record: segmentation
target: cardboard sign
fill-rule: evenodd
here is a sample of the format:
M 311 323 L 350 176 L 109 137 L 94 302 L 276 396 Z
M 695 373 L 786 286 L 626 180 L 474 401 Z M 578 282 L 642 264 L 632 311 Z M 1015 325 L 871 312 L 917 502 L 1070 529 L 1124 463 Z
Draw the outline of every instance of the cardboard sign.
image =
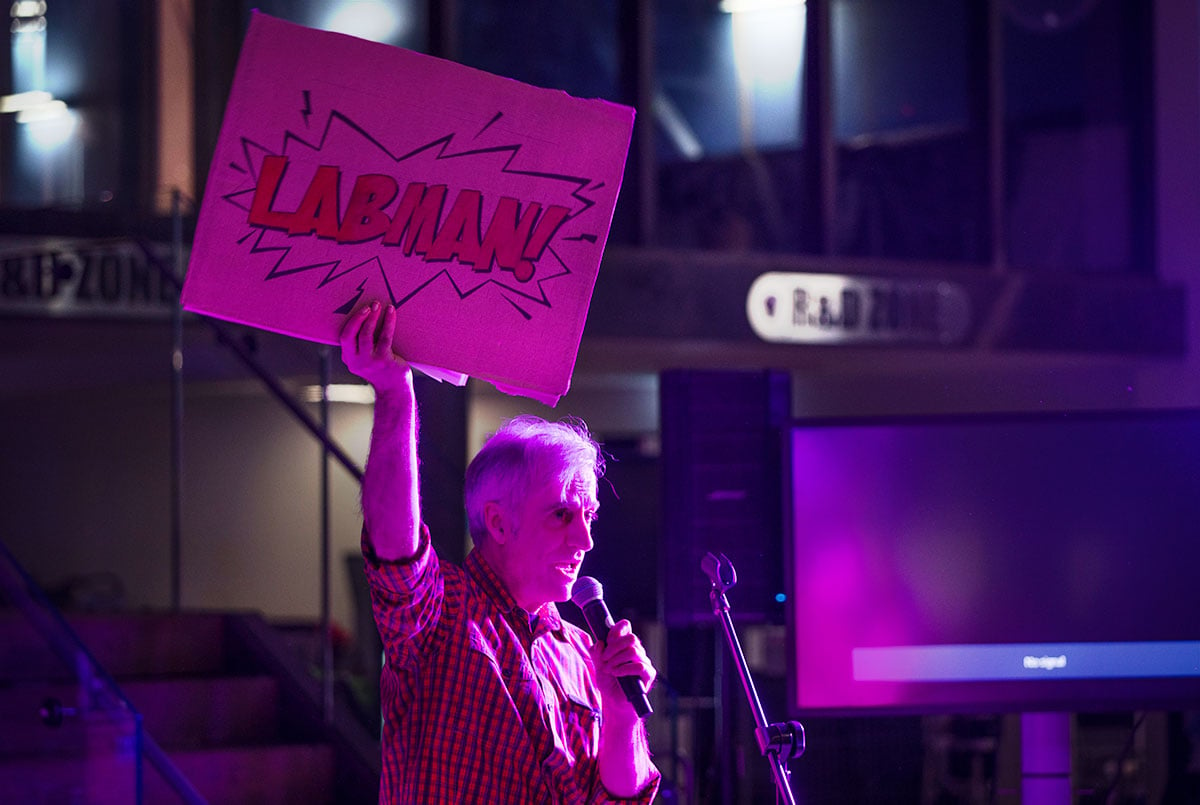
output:
M 634 118 L 633 109 L 597 100 L 582 100 L 407 50 L 299 26 L 255 12 L 246 36 L 207 184 L 183 293 L 184 309 L 318 342 L 335 344 L 346 316 L 359 306 L 378 299 L 398 309 L 394 351 L 433 374 L 463 382 L 469 375 L 552 405 L 567 391 L 621 181 Z

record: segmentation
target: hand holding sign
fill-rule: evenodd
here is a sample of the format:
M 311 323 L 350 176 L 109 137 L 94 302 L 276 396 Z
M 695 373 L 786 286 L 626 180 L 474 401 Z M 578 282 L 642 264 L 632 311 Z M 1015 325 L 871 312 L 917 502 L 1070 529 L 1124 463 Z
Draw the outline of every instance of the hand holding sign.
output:
M 350 371 L 367 381 L 377 390 L 383 391 L 397 385 L 406 385 L 408 381 L 409 365 L 402 357 L 396 354 L 392 346 L 396 322 L 396 308 L 375 301 L 358 309 L 348 317 L 339 337 L 343 360 Z

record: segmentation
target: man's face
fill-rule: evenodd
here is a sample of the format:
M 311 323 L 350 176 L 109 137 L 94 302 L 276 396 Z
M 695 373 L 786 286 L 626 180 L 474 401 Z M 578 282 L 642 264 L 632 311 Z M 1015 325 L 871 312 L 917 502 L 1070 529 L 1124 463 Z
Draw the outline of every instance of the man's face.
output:
M 531 495 L 519 505 L 515 528 L 502 547 L 503 562 L 502 577 L 518 605 L 531 613 L 547 602 L 561 602 L 568 599 L 585 555 L 593 546 L 591 527 L 598 508 L 596 479 L 592 473 L 584 472 L 565 484 L 557 480 L 536 487 Z

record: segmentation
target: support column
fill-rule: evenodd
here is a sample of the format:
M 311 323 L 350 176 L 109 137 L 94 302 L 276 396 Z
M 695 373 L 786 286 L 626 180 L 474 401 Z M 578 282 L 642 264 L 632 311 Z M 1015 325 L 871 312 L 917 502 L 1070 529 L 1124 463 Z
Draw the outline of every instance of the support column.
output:
M 1071 802 L 1072 786 L 1072 752 L 1071 747 L 1072 715 L 1068 713 L 1037 713 L 1022 713 L 1021 719 L 1022 805 L 1054 805 Z

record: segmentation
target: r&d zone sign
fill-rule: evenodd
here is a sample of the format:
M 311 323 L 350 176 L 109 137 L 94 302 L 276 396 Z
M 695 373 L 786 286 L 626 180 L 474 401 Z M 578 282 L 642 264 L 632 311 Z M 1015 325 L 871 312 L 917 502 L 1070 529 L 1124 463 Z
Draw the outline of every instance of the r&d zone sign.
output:
M 0 251 L 0 314 L 13 313 L 30 315 L 124 317 L 153 317 L 167 315 L 176 304 L 177 294 L 173 285 L 149 262 L 139 246 L 129 241 L 73 242 L 56 240 L 49 243 Z M 169 249 L 156 249 L 164 255 L 169 255 Z M 170 257 L 157 255 L 165 262 Z
M 770 272 L 757 277 L 747 294 L 746 307 L 749 323 L 759 337 L 768 342 L 829 344 L 859 342 L 899 342 L 950 345 L 961 343 L 967 333 L 970 320 L 970 305 L 967 293 L 957 284 L 936 280 L 886 279 L 818 274 Z

